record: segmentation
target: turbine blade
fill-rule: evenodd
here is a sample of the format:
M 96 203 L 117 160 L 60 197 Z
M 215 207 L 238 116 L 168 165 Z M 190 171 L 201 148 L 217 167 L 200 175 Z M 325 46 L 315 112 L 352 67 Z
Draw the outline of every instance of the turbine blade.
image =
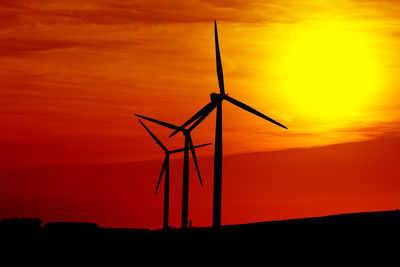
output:
M 157 194 L 160 183 L 162 179 L 163 174 L 166 167 L 167 161 L 167 156 L 164 160 L 161 171 L 158 182 L 156 187 L 155 194 Z
M 263 114 L 256 110 L 241 102 L 226 95 L 223 98 L 235 105 L 247 111 L 256 115 L 273 123 L 283 128 L 287 129 L 287 127 L 272 119 Z
M 196 155 L 191 136 L 189 134 L 189 143 L 192 154 L 193 159 L 195 164 L 199 179 L 201 186 L 203 186 L 202 180 L 201 177 L 199 168 Z
M 181 127 L 168 123 L 158 120 L 147 117 L 141 115 L 135 114 L 135 116 L 139 117 L 144 119 L 158 124 L 163 126 L 174 130 L 179 130 L 177 131 L 181 130 Z
M 145 124 L 139 119 L 138 119 L 141 124 L 152 137 L 156 142 L 164 151 L 168 151 L 167 149 L 155 135 L 151 132 L 149 128 L 147 128 Z
M 185 148 L 179 148 L 181 149 L 176 149 L 169 152 L 171 153 L 176 153 L 181 152 L 185 150 Z M 198 145 L 194 146 L 194 148 L 198 148 L 210 145 L 213 143 L 205 143 L 207 144 Z
M 220 93 L 224 95 L 225 94 L 224 85 L 223 73 L 222 66 L 221 58 L 220 53 L 218 37 L 217 26 L 216 22 L 215 20 L 214 25 L 215 41 L 216 57 L 216 61 L 217 73 L 220 91 Z
M 194 123 L 193 124 L 189 129 L 189 131 L 193 130 L 193 129 L 198 126 L 197 125 L 201 123 L 213 110 L 217 105 L 217 103 L 213 102 L 212 102 L 208 104 L 212 104 L 207 107 L 207 108 L 203 113 L 201 117 Z
M 213 105 L 213 103 L 212 101 L 210 102 L 202 108 L 194 115 L 188 120 L 183 124 L 182 123 L 181 128 L 185 128 L 186 126 L 191 124 L 194 121 L 200 117 L 204 112 L 206 110 L 211 106 Z M 175 135 L 175 134 L 179 132 L 180 131 L 176 130 L 168 137 L 171 137 Z

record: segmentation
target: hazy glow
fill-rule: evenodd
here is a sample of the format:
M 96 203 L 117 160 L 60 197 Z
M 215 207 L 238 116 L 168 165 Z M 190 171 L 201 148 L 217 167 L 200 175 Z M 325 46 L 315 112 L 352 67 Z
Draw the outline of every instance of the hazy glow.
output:
M 371 43 L 372 37 L 366 33 L 351 28 L 344 22 L 332 22 L 322 23 L 316 24 L 305 23 L 293 28 L 282 42 L 281 53 L 281 59 L 277 61 L 277 71 L 280 79 L 277 90 L 283 94 L 294 112 L 312 117 L 323 118 L 332 121 L 344 119 L 348 120 L 362 112 L 364 108 L 371 104 L 380 88 L 380 62 L 374 54 L 374 50 Z

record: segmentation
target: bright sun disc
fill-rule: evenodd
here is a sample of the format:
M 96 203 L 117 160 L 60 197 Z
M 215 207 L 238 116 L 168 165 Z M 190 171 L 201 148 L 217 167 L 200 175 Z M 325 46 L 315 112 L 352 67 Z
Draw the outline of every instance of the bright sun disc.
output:
M 328 119 L 341 119 L 355 116 L 374 100 L 374 93 L 378 90 L 380 82 L 378 64 L 371 45 L 371 41 L 367 35 L 355 30 L 349 30 L 337 23 L 328 23 L 312 27 L 303 27 L 293 32 L 282 44 L 281 50 L 282 56 L 277 70 L 281 78 L 278 89 L 285 97 L 295 112 L 308 116 L 322 117 Z

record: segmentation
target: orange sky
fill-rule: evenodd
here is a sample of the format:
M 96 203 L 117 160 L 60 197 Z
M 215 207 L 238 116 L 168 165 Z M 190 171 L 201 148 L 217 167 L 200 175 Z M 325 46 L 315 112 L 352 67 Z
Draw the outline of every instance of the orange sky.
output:
M 0 45 L 0 122 L 3 128 L 0 134 L 1 166 L 14 166 L 56 163 L 130 162 L 141 159 L 157 159 L 159 152 L 145 132 L 131 115 L 137 113 L 151 116 L 180 124 L 209 100 L 209 93 L 217 90 L 213 36 L 213 19 L 218 20 L 221 49 L 227 92 L 289 127 L 289 131 L 284 131 L 228 104 L 224 105 L 224 150 L 226 154 L 269 150 L 361 140 L 387 132 L 396 131 L 398 122 L 399 46 L 399 4 L 395 1 L 286 1 L 185 1 L 183 5 L 172 1 L 97 1 L 2 1 L 0 5 L 1 18 Z M 320 69 L 326 69 L 326 65 L 320 66 L 314 57 L 326 57 L 327 64 L 343 50 L 332 51 L 339 46 L 353 48 L 332 68 L 320 73 L 314 73 Z M 213 141 L 214 120 L 212 116 L 194 134 L 197 142 Z M 372 75 L 362 68 L 359 73 L 345 75 L 335 72 L 350 64 L 348 72 L 368 64 L 373 71 L 374 80 L 362 79 Z M 332 33 L 333 38 L 341 38 L 340 43 L 330 47 L 323 32 Z M 311 88 L 319 88 L 324 94 L 314 100 L 316 91 L 306 91 L 313 75 L 321 78 L 312 80 Z M 357 58 L 348 58 L 361 47 L 363 53 Z M 162 138 L 168 133 L 150 124 Z M 179 137 L 170 141 L 172 146 L 179 146 L 182 142 Z M 315 52 L 313 45 L 327 46 L 326 50 Z M 301 45 L 311 48 L 313 52 L 302 50 Z M 213 153 L 211 148 L 199 153 Z M 353 93 L 345 87 L 352 84 Z M 360 58 L 370 61 L 357 63 Z
M 177 124 L 181 124 L 209 101 L 209 94 L 218 90 L 215 62 L 213 22 L 217 20 L 226 92 L 285 125 L 290 130 L 284 130 L 227 103 L 223 106 L 223 155 L 302 148 L 305 153 L 309 147 L 359 142 L 360 146 L 348 146 L 348 153 L 354 156 L 351 160 L 360 166 L 369 161 L 356 161 L 365 140 L 378 140 L 382 136 L 398 137 L 400 106 L 400 2 L 387 0 L 289 1 L 225 1 L 191 0 L 180 3 L 176 1 L 44 0 L 7 0 L 0 3 L 0 169 L 5 170 L 0 177 L 4 190 L 0 195 L 5 202 L 25 192 L 7 193 L 10 177 L 18 177 L 17 182 L 42 175 L 25 173 L 22 167 L 57 164 L 61 165 L 114 164 L 157 160 L 156 171 L 162 152 L 132 115 L 137 113 Z M 340 196 L 322 197 L 322 193 L 309 195 L 322 203 L 313 209 L 302 209 L 292 203 L 304 198 L 299 194 L 286 202 L 276 195 L 274 200 L 267 198 L 260 202 L 251 197 L 241 204 L 244 211 L 247 203 L 261 203 L 258 210 L 246 217 L 235 217 L 233 213 L 223 213 L 223 222 L 244 222 L 266 218 L 273 219 L 299 216 L 324 215 L 322 206 L 329 205 L 327 212 L 335 212 L 395 207 L 400 200 L 392 193 L 379 204 L 359 204 L 360 200 L 349 201 L 352 190 L 347 199 L 333 203 Z M 193 133 L 195 144 L 214 141 L 215 114 L 211 114 Z M 152 124 L 146 123 L 168 147 L 177 148 L 184 144 L 181 134 L 168 140 L 169 131 Z M 398 188 L 392 174 L 386 173 L 381 185 L 375 180 L 368 185 L 379 188 L 374 193 L 374 201 L 391 188 Z M 297 179 L 294 172 L 290 173 L 292 181 L 302 183 L 316 158 L 332 150 L 308 154 L 308 169 L 302 169 L 302 174 Z M 390 171 L 397 172 L 396 150 L 398 142 L 396 138 L 385 146 L 391 166 Z M 22 203 L 18 213 L 0 206 L 0 214 L 22 216 L 27 209 Z M 355 186 L 369 171 L 360 168 L 354 170 Z M 212 156 L 214 150 L 212 146 L 198 150 L 199 156 Z M 38 189 L 27 203 L 47 199 Z M 155 183 L 156 174 L 141 170 L 139 174 Z M 264 217 L 267 200 L 279 204 L 268 211 L 269 217 Z M 234 196 L 227 194 L 228 210 L 234 211 Z M 158 225 L 152 220 L 129 224 L 129 226 Z M 206 192 L 211 192 L 211 177 L 205 174 Z M 335 168 L 346 170 L 349 166 L 341 162 Z M 376 162 L 373 173 L 386 163 Z M 138 197 L 136 201 L 149 203 L 150 199 Z M 103 225 L 122 226 L 106 220 Z M 150 211 L 135 210 L 143 217 Z M 280 208 L 290 209 L 294 212 L 281 213 Z M 376 145 L 368 150 L 372 155 L 375 148 L 383 153 Z M 60 177 L 70 177 L 70 172 L 61 173 Z M 330 191 L 325 183 L 319 189 Z M 18 174 L 7 172 L 12 167 Z M 286 166 L 283 159 L 276 164 Z M 53 214 L 51 210 L 39 214 Z M 239 166 L 231 162 L 231 168 Z M 227 173 L 233 175 L 232 168 Z

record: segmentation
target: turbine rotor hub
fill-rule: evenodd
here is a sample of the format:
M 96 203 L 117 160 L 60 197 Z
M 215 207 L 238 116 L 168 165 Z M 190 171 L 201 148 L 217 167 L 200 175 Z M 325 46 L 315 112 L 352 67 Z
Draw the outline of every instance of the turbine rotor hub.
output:
M 211 93 L 210 96 L 211 101 L 216 102 L 221 101 L 223 99 L 222 94 L 215 93 Z

